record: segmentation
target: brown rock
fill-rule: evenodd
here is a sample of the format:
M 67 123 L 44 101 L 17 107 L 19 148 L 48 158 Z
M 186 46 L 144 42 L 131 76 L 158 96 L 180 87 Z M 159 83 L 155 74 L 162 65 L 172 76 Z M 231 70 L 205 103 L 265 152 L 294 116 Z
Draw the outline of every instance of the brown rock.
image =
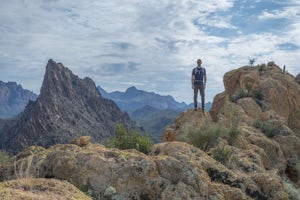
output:
M 91 200 L 91 198 L 87 196 L 77 188 L 68 182 L 54 179 L 45 179 L 37 178 L 39 179 L 27 178 L 15 180 L 0 183 L 0 199 L 3 200 L 37 199 L 50 200 L 56 199 L 57 200 L 71 200 L 75 199 L 86 200 Z
M 86 192 L 91 192 L 94 199 L 103 199 L 105 193 L 107 196 L 109 188 L 114 188 L 115 190 L 112 197 L 117 196 L 127 199 L 182 199 L 245 199 L 265 197 L 270 198 L 275 195 L 269 191 L 276 191 L 285 194 L 283 187 L 280 187 L 281 179 L 275 175 L 272 180 L 267 179 L 266 185 L 259 178 L 260 176 L 241 174 L 227 168 L 223 165 L 213 159 L 204 152 L 197 148 L 185 143 L 177 142 L 154 144 L 150 157 L 134 150 L 129 150 L 123 151 L 115 149 L 109 149 L 101 145 L 95 144 L 91 144 L 83 148 L 76 145 L 55 145 L 48 149 L 18 160 L 12 161 L 12 164 L 0 167 L 0 180 L 6 180 L 25 177 L 51 177 L 66 180 Z M 272 181 L 277 184 L 268 185 Z M 267 177 L 269 173 L 265 172 Z
M 296 82 L 300 84 L 300 72 L 295 78 Z
M 90 144 L 91 137 L 89 136 L 82 136 L 78 138 L 73 141 L 72 144 L 75 144 L 81 147 L 86 146 Z

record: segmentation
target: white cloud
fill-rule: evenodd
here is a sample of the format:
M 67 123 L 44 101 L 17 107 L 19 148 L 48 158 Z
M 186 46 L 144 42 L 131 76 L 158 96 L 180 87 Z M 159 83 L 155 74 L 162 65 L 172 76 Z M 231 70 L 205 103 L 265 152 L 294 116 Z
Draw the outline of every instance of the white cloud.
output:
M 268 11 L 264 11 L 258 18 L 263 20 L 276 19 L 280 19 L 284 18 L 288 19 L 292 19 L 296 17 L 300 18 L 299 17 L 299 13 L 300 14 L 299 8 L 291 7 L 289 7 L 282 10 L 274 10 L 270 12 Z
M 281 18 L 289 18 L 289 30 L 283 32 L 284 36 L 273 33 L 263 33 L 259 31 L 250 35 L 238 35 L 234 37 L 216 36 L 208 33 L 202 26 L 210 26 L 215 28 L 241 30 L 242 27 L 233 26 L 231 13 L 224 15 L 230 9 L 234 7 L 235 0 L 213 0 L 209 1 L 191 0 L 180 0 L 176 1 L 166 0 L 159 1 L 151 0 L 147 1 L 135 0 L 126 1 L 94 0 L 86 1 L 48 0 L 41 1 L 35 0 L 12 0 L 1 2 L 0 15 L 0 80 L 9 79 L 20 83 L 26 88 L 33 90 L 38 93 L 44 71 L 44 66 L 49 58 L 62 63 L 81 77 L 89 76 L 98 84 L 108 91 L 124 90 L 133 84 L 146 91 L 152 91 L 163 94 L 169 94 L 181 101 L 192 102 L 192 95 L 190 79 L 191 70 L 195 66 L 197 57 L 201 57 L 208 72 L 207 99 L 211 100 L 216 93 L 223 90 L 222 76 L 229 70 L 248 64 L 248 57 L 258 57 L 258 62 L 267 62 L 271 59 L 293 66 L 297 63 L 296 57 L 290 58 L 297 51 L 289 52 L 276 49 L 279 44 L 288 43 L 294 43 L 300 47 L 299 9 L 291 7 L 284 8 L 273 11 L 266 11 L 260 16 L 261 20 L 271 20 Z M 11 71 L 6 69 L 13 66 Z M 296 71 L 294 67 L 290 71 Z

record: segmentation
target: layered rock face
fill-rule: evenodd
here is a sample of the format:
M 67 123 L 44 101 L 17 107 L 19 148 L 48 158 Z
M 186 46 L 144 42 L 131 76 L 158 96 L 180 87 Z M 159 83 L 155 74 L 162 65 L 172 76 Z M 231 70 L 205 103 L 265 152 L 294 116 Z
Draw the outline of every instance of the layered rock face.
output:
M 81 79 L 75 75 L 67 68 L 60 63 L 49 60 L 47 65 L 43 83 L 41 89 L 40 94 L 36 101 L 30 101 L 22 114 L 18 116 L 16 123 L 6 126 L 2 132 L 0 144 L 2 148 L 12 152 L 17 152 L 26 147 L 33 145 L 38 145 L 46 147 L 59 143 L 67 143 L 71 141 L 75 138 L 81 135 L 90 135 L 93 141 L 99 142 L 108 137 L 114 135 L 115 122 L 120 122 L 127 128 L 134 128 L 135 124 L 126 113 L 122 113 L 113 101 L 102 98 L 93 81 L 89 78 Z
M 14 117 L 23 111 L 29 100 L 35 100 L 38 96 L 32 92 L 28 90 L 23 89 L 22 86 L 14 82 L 9 82 L 5 83 L 1 81 L 0 82 L 0 118 L 9 118 Z

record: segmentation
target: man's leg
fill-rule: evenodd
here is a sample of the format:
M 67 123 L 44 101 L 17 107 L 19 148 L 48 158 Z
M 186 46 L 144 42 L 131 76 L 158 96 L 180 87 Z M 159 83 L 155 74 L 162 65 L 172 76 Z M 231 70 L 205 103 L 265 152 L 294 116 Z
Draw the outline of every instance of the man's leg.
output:
M 202 85 L 198 88 L 200 89 L 201 101 L 202 105 L 202 109 L 206 108 L 205 107 L 205 89 L 204 85 Z
M 198 89 L 199 89 L 197 85 L 195 85 L 194 88 L 194 110 L 197 110 L 197 101 Z

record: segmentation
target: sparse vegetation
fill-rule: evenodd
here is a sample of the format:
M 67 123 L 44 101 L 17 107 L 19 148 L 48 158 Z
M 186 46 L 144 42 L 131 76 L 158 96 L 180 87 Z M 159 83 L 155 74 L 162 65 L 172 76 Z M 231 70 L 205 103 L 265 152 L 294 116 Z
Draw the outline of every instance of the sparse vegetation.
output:
M 253 124 L 254 127 L 260 129 L 267 137 L 271 138 L 280 133 L 282 126 L 279 122 L 275 121 L 267 120 L 267 121 L 260 119 L 256 119 Z
M 255 58 L 249 58 L 249 63 L 251 67 L 252 67 L 256 60 Z
M 200 127 L 188 126 L 184 127 L 184 134 L 181 140 L 193 145 L 205 151 L 209 150 L 209 149 L 215 145 L 219 137 L 224 136 L 228 134 L 228 130 L 224 125 L 210 122 L 206 122 L 208 123 L 204 123 L 204 125 Z
M 231 96 L 231 101 L 235 103 L 237 102 L 237 100 L 245 97 L 249 97 L 249 95 L 247 91 L 241 88 Z
M 263 100 L 264 96 L 262 90 L 258 89 L 260 90 L 257 90 L 253 91 L 253 95 L 252 95 L 254 99 L 259 100 Z
M 212 150 L 212 157 L 216 160 L 220 162 L 225 165 L 228 161 L 229 162 L 233 154 L 233 153 L 232 149 L 228 146 L 225 146 L 225 144 L 222 148 L 218 147 Z
M 122 149 L 135 149 L 143 153 L 148 154 L 150 151 L 152 145 L 152 141 L 149 135 L 144 136 L 140 135 L 137 131 L 133 130 L 129 132 L 127 132 L 126 128 L 120 123 L 116 123 L 116 136 L 108 139 L 108 146 L 117 148 Z
M 266 70 L 266 64 L 261 64 L 256 67 L 258 68 L 259 72 Z
M 283 181 L 284 187 L 285 192 L 289 195 L 289 199 L 292 200 L 299 200 L 300 198 L 300 190 L 299 190 L 296 188 L 295 187 L 292 183 L 284 182 Z
M 6 164 L 9 160 L 10 158 L 8 153 L 4 151 L 0 151 L 0 166 Z

